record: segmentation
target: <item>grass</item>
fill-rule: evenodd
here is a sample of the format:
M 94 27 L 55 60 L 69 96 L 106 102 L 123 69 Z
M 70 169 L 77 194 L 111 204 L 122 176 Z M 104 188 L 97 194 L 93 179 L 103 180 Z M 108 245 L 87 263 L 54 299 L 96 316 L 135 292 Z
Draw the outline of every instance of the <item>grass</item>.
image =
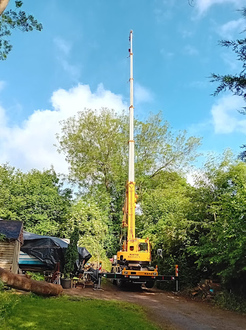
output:
M 142 308 L 133 304 L 115 301 L 106 301 L 72 297 L 43 298 L 32 295 L 18 295 L 8 292 L 0 293 L 0 329 L 9 330 L 43 329 L 48 330 L 64 329 L 69 330 L 90 329 L 94 328 L 100 330 L 109 329 L 154 330 L 159 329 L 150 322 L 147 319 Z

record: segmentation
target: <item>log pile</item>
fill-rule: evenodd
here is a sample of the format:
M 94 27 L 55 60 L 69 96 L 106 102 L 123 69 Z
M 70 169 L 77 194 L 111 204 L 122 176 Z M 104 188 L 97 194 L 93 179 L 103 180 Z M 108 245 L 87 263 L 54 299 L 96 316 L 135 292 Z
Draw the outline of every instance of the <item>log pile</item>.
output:
M 219 283 L 214 283 L 212 280 L 208 279 L 207 279 L 198 284 L 198 286 L 192 290 L 191 295 L 192 297 L 197 298 L 195 297 L 200 298 L 208 300 L 212 299 L 215 295 L 215 294 L 221 290 L 221 287 Z
M 21 275 L 17 275 L 10 272 L 1 268 L 0 269 L 0 280 L 6 285 L 15 289 L 32 292 L 38 295 L 47 296 L 56 296 L 61 294 L 63 290 L 61 285 L 60 285 L 49 283 L 42 281 L 37 281 L 30 279 L 25 276 Z

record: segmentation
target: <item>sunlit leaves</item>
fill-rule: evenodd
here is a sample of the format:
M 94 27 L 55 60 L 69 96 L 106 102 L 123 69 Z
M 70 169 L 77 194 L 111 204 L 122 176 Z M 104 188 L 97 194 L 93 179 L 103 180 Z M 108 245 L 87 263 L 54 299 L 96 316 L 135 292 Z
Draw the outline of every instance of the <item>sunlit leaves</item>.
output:
M 0 218 L 23 221 L 24 229 L 39 234 L 57 235 L 64 231 L 64 227 L 66 228 L 65 222 L 70 209 L 71 197 L 71 191 L 68 189 L 63 189 L 63 186 L 53 169 L 41 172 L 37 170 L 33 170 L 27 173 L 24 173 L 14 168 L 7 165 L 2 165 L 0 168 Z

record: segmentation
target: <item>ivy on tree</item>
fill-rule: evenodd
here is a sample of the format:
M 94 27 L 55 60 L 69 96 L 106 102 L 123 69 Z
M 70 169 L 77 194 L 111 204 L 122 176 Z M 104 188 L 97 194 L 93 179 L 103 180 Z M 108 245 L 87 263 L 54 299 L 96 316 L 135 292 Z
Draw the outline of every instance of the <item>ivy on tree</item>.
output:
M 12 49 L 12 45 L 9 40 L 13 29 L 18 29 L 23 32 L 27 32 L 35 30 L 41 31 L 43 27 L 41 23 L 36 20 L 33 15 L 26 14 L 25 11 L 21 10 L 23 3 L 22 1 L 15 1 L 15 10 L 11 9 L 7 11 L 4 11 L 0 18 L 0 60 L 6 60 L 9 53 Z

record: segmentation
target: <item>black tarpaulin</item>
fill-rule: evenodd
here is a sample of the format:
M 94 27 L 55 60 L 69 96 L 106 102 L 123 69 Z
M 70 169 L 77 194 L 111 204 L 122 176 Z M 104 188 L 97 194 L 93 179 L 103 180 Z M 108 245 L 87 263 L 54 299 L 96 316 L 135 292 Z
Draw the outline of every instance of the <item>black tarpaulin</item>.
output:
M 22 223 L 21 221 L 5 220 L 0 219 L 0 234 L 2 234 L 9 240 L 16 240 L 20 237 L 22 229 Z
M 50 268 L 53 269 L 59 261 L 62 270 L 65 262 L 65 253 L 68 246 L 68 243 L 59 238 L 55 237 L 45 236 L 24 232 L 24 243 L 20 250 L 24 252 L 35 257 L 44 263 Z M 79 259 L 79 265 L 84 261 L 85 263 L 91 258 L 91 254 L 83 247 L 78 247 Z

